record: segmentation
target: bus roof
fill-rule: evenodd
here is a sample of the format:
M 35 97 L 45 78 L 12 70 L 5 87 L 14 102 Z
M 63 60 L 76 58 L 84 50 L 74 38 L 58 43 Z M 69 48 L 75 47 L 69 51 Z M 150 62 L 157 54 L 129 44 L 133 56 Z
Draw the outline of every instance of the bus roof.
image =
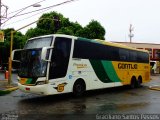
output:
M 30 38 L 29 40 L 35 39 L 35 38 L 50 37 L 50 36 L 59 37 L 74 38 L 75 40 L 79 39 L 77 40 L 82 40 L 90 42 L 95 43 L 106 45 L 117 47 L 122 48 L 128 49 L 135 50 L 143 52 L 149 52 L 146 50 L 142 50 L 127 46 L 122 44 L 110 42 L 108 41 L 97 39 L 91 39 L 80 37 L 72 36 L 72 35 L 58 34 L 52 34 L 48 35 L 44 35 L 36 37 Z
M 35 37 L 28 39 L 30 40 L 38 38 L 49 37 L 53 36 L 56 37 L 60 37 L 73 38 L 77 39 L 77 37 L 69 35 L 61 34 L 50 34 L 48 35 L 44 35 Z

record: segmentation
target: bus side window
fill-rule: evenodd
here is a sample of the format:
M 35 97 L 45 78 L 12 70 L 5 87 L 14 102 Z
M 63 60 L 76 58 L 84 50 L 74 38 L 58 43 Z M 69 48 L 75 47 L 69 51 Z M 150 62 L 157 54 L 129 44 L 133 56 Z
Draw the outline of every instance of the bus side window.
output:
M 122 61 L 129 61 L 129 51 L 122 48 L 120 48 L 119 51 L 119 59 Z

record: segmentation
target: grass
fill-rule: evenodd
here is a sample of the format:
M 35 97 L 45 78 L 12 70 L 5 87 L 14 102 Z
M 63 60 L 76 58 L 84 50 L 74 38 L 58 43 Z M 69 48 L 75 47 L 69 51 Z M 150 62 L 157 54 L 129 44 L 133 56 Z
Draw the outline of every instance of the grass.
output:
M 12 91 L 6 91 L 0 90 L 0 96 L 10 93 Z

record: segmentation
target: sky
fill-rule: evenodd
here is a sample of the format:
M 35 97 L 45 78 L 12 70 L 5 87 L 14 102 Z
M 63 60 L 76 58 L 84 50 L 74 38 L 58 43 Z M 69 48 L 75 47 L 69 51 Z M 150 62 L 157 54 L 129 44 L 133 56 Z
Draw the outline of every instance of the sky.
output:
M 105 37 L 106 40 L 108 41 L 129 42 L 129 28 L 130 24 L 132 24 L 134 37 L 132 38 L 132 42 L 145 43 L 155 43 L 160 44 L 160 0 L 76 0 L 76 1 L 65 4 L 60 6 L 54 7 L 48 10 L 43 12 L 41 11 L 41 14 L 38 14 L 40 11 L 32 13 L 31 13 L 10 19 L 5 23 L 2 25 L 2 29 L 9 28 L 19 29 L 20 28 L 34 21 L 38 20 L 41 15 L 48 12 L 55 11 L 62 14 L 64 17 L 69 18 L 70 21 L 76 22 L 76 21 L 84 27 L 85 26 L 93 19 L 98 21 L 104 27 L 106 32 Z M 7 17 L 11 17 L 16 13 L 10 13 L 23 8 L 42 0 L 1 0 L 4 5 L 8 6 L 8 13 Z M 19 13 L 20 14 L 43 8 L 49 6 L 57 4 L 68 0 L 46 0 L 40 3 L 42 7 L 35 8 L 37 7 L 30 7 L 26 9 Z M 36 24 L 33 25 L 25 28 L 21 30 L 19 30 L 23 33 L 25 33 L 28 29 L 32 27 L 35 28 Z M 7 19 L 5 19 L 1 22 L 3 22 Z

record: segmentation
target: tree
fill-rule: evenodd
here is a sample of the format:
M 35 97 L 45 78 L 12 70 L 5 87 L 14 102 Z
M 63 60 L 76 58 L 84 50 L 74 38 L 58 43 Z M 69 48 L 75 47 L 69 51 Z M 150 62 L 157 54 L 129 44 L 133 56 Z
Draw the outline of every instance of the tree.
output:
M 32 28 L 27 31 L 26 34 L 27 38 L 35 37 L 41 35 L 53 34 L 57 33 L 66 34 L 73 35 L 72 31 L 73 30 L 67 27 L 69 27 L 73 24 L 69 21 L 69 19 L 62 16 L 64 15 L 55 12 L 51 12 L 49 13 L 43 14 L 39 19 L 38 23 L 37 24 L 36 28 Z
M 93 20 L 85 27 L 84 28 L 84 29 L 78 32 L 79 36 L 85 37 L 91 39 L 100 39 L 104 40 L 105 38 L 104 39 L 105 34 L 105 30 L 98 21 Z
M 10 57 L 10 45 L 11 35 L 11 31 L 15 31 L 14 30 L 13 28 L 10 28 L 2 30 L 4 31 L 4 35 L 6 36 L 4 36 L 5 40 L 4 43 L 0 43 L 0 64 L 7 63 L 8 61 L 9 55 Z M 23 48 L 24 44 L 25 44 L 26 38 L 21 32 L 15 32 L 13 40 L 13 49 L 18 49 Z
M 62 34 L 72 35 L 81 37 L 85 37 L 91 39 L 104 39 L 105 31 L 105 30 L 102 25 L 98 22 L 94 20 L 91 21 L 88 25 L 83 28 L 78 22 L 72 22 L 68 19 L 70 18 L 66 18 L 61 14 L 53 11 L 53 12 L 43 14 L 39 19 L 38 23 L 37 24 L 36 28 L 32 28 L 28 30 L 26 34 L 27 38 L 35 37 L 40 35 L 55 34 L 55 33 Z
M 72 27 L 63 27 L 56 32 L 59 34 L 65 34 L 70 35 L 74 35 Z
M 62 14 L 55 12 L 52 12 L 44 14 L 39 18 L 39 20 L 37 24 L 37 28 L 43 29 L 48 31 L 48 33 L 53 34 L 57 32 L 57 31 L 63 27 L 67 27 L 71 24 L 70 23 L 68 18 L 64 18 Z
M 27 39 L 34 37 L 37 37 L 38 36 L 50 34 L 48 30 L 43 29 L 39 28 L 35 27 L 37 28 L 32 28 L 27 31 L 25 35 Z

